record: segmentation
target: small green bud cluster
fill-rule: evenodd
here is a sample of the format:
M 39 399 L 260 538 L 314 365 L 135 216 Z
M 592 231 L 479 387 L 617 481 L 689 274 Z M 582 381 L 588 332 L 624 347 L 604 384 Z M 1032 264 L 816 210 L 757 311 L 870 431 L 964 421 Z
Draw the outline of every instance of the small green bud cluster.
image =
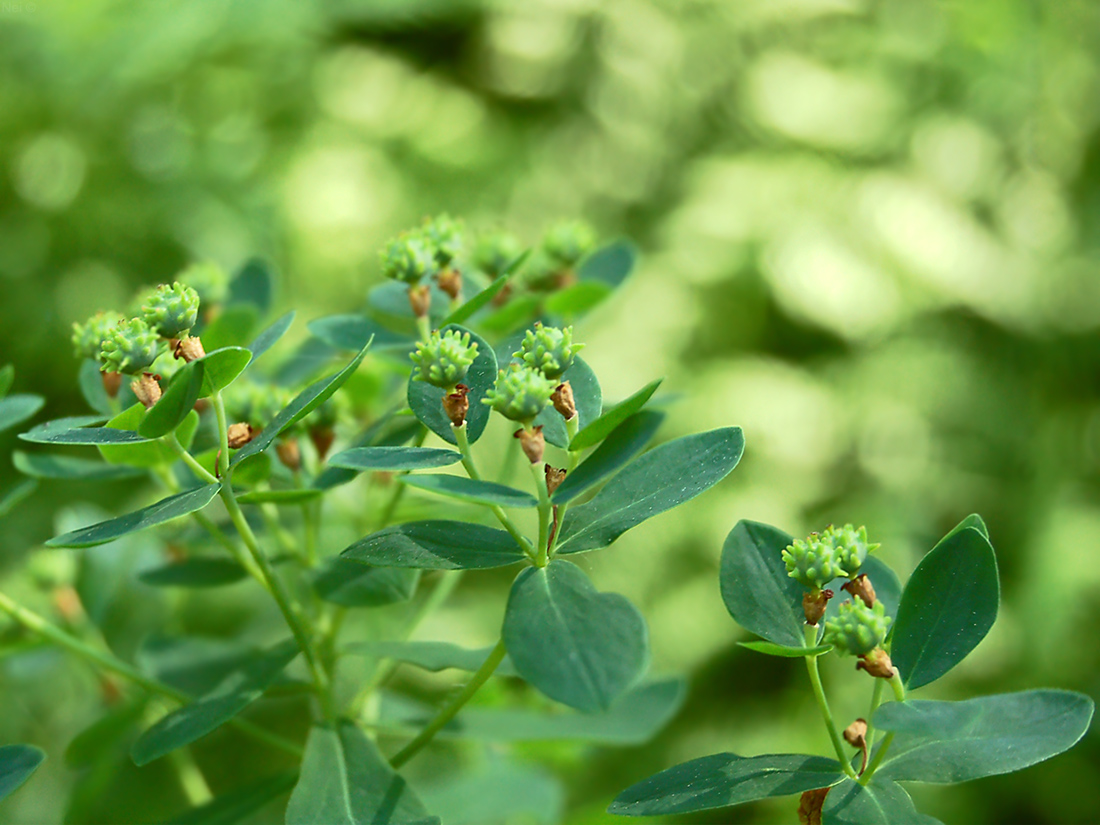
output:
M 547 231 L 542 243 L 542 249 L 553 261 L 563 268 L 572 269 L 595 246 L 596 234 L 590 225 L 581 220 L 565 220 L 554 225 Z
M 200 300 L 198 291 L 177 281 L 170 286 L 166 284 L 159 285 L 142 308 L 144 321 L 163 338 L 168 339 L 182 337 L 194 327 L 197 321 Z
M 417 286 L 424 277 L 437 275 L 441 270 L 450 266 L 461 251 L 464 244 L 462 224 L 446 215 L 441 215 L 435 218 L 427 220 L 421 227 L 404 232 L 389 242 L 381 253 L 383 275 L 390 279 L 400 281 L 412 287 Z
M 857 529 L 849 523 L 840 528 L 829 526 L 823 533 L 813 533 L 805 540 L 797 540 L 783 551 L 782 557 L 786 565 L 789 576 L 811 590 L 818 590 L 834 578 L 841 577 L 854 578 L 869 553 L 881 545 L 868 542 L 866 528 L 862 526 Z
M 873 607 L 867 607 L 861 600 L 847 600 L 840 605 L 837 617 L 826 621 L 822 642 L 833 646 L 838 653 L 859 656 L 867 656 L 882 644 L 886 636 L 891 620 L 886 614 L 882 602 L 876 602 Z
M 102 342 L 100 356 L 101 370 L 105 372 L 114 372 L 135 375 L 147 369 L 158 356 L 160 339 L 156 331 L 149 326 L 143 318 L 135 318 L 120 323 L 111 329 Z
M 509 419 L 520 422 L 531 422 L 549 403 L 556 384 L 537 370 L 525 368 L 517 364 L 512 364 L 508 369 L 499 371 L 494 387 L 488 391 L 482 401 Z
M 442 268 L 449 267 L 462 251 L 464 244 L 463 223 L 445 214 L 426 220 L 421 230 L 433 253 L 437 264 Z
M 512 233 L 502 230 L 497 230 L 480 237 L 473 250 L 473 264 L 479 270 L 494 279 L 504 272 L 507 266 L 517 259 L 523 252 L 523 247 L 519 239 Z
M 583 348 L 584 344 L 574 344 L 572 340 L 573 331 L 572 327 L 563 328 L 546 327 L 536 321 L 534 329 L 526 332 L 519 351 L 513 353 L 513 357 L 521 360 L 527 367 L 540 371 L 547 379 L 556 379 L 572 366 L 576 353 Z
M 113 312 L 109 313 L 100 312 L 88 319 L 84 324 L 74 323 L 72 338 L 75 354 L 79 358 L 90 358 L 99 360 L 103 342 L 117 325 L 125 320 L 121 314 Z
M 842 527 L 838 528 L 831 526 L 825 530 L 822 536 L 822 541 L 830 541 L 836 549 L 837 558 L 849 578 L 856 576 L 863 563 L 871 552 L 878 548 L 880 543 L 869 543 L 865 526 L 861 526 L 857 529 L 850 524 L 846 524 Z
M 470 366 L 477 356 L 478 346 L 476 342 L 472 342 L 470 332 L 461 333 L 455 329 L 441 333 L 434 330 L 427 341 L 419 343 L 415 352 L 411 353 L 410 358 L 418 369 L 414 376 L 415 380 L 424 381 L 434 386 L 450 390 L 463 381 Z

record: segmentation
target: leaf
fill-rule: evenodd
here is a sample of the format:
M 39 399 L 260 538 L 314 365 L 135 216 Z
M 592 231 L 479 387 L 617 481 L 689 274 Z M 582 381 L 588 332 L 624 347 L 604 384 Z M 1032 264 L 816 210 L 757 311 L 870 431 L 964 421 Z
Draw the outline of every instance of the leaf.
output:
M 788 575 L 780 553 L 794 541 L 790 535 L 771 526 L 741 519 L 725 540 L 721 557 L 720 580 L 722 597 L 728 611 L 735 621 L 749 631 L 780 646 L 791 648 L 803 648 L 805 619 L 801 599 L 806 590 Z
M 44 405 L 44 400 L 41 396 L 26 394 L 18 394 L 0 398 L 0 432 L 16 426 L 34 416 Z
M 147 443 L 117 443 L 105 442 L 97 445 L 101 455 L 108 463 L 150 468 L 173 463 L 177 458 L 169 447 L 159 442 L 151 442 L 143 437 L 137 436 Z M 105 429 L 111 429 L 136 432 L 146 413 L 145 407 L 140 403 L 135 403 L 113 418 L 105 425 Z M 176 429 L 176 437 L 185 448 L 189 445 L 198 424 L 198 414 L 191 411 Z
M 0 517 L 7 515 L 16 505 L 25 499 L 37 489 L 38 485 L 37 481 L 33 479 L 24 479 L 5 491 L 0 496 Z
M 271 264 L 259 258 L 252 258 L 241 267 L 230 282 L 227 304 L 246 304 L 254 307 L 259 315 L 267 314 L 274 300 L 275 274 Z
M 20 787 L 34 772 L 46 757 L 45 752 L 35 746 L 19 744 L 0 747 L 0 800 L 4 799 Z
M 136 531 L 146 529 L 204 508 L 220 490 L 221 484 L 214 483 L 168 497 L 157 503 L 128 514 L 58 536 L 46 542 L 46 546 L 59 547 L 87 547 L 109 542 Z
M 385 605 L 409 600 L 414 594 L 420 578 L 420 570 L 369 566 L 339 557 L 334 557 L 326 560 L 314 577 L 313 588 L 324 601 L 347 607 L 371 607 Z
M 471 332 L 471 342 L 477 342 L 478 352 L 463 381 L 469 388 L 468 398 L 469 404 L 466 420 L 467 437 L 470 443 L 475 443 L 484 431 L 490 416 L 490 407 L 480 402 L 495 383 L 497 375 L 497 360 L 492 348 L 485 340 Z M 415 379 L 412 373 L 408 381 L 407 398 L 410 407 L 422 423 L 450 444 L 456 444 L 451 422 L 444 411 L 442 404 L 445 390 Z M 452 329 L 465 333 L 470 331 L 462 327 L 453 325 L 442 328 L 443 332 Z
M 14 467 L 26 475 L 38 478 L 78 480 L 118 480 L 138 477 L 146 474 L 142 469 L 110 465 L 96 460 L 49 453 L 29 453 L 21 451 L 15 451 L 12 456 Z
M 206 397 L 228 386 L 246 369 L 253 359 L 253 355 L 250 350 L 239 346 L 227 346 L 210 352 L 205 356 L 192 363 L 202 363 L 204 367 L 204 378 L 200 397 Z
M 492 647 L 472 649 L 446 642 L 426 641 L 368 641 L 350 644 L 344 652 L 363 654 L 377 658 L 389 658 L 434 672 L 451 669 L 475 672 L 482 666 L 492 651 Z M 495 671 L 495 675 L 508 676 L 517 675 L 507 655 Z
M 413 417 L 398 417 L 391 414 L 374 423 L 355 440 L 353 449 L 370 445 L 383 446 L 401 446 L 422 433 L 423 425 Z M 329 465 L 315 480 L 312 486 L 324 490 L 346 483 L 355 478 L 357 471 Z
M 396 281 L 387 281 L 371 289 L 367 296 L 368 305 L 375 313 L 395 319 L 413 319 L 414 315 L 409 301 L 407 284 Z M 448 313 L 451 301 L 450 296 L 442 291 L 434 280 L 426 283 L 429 288 L 430 294 L 429 316 L 433 326 L 438 326 L 440 322 Z
M 964 658 L 984 637 L 996 619 L 999 603 L 999 586 L 997 565 L 993 549 L 988 540 L 976 528 L 968 527 L 950 534 L 928 553 L 913 572 L 903 592 L 892 634 L 891 658 L 908 689 L 914 689 L 938 679 Z
M 333 375 L 315 382 L 303 391 L 268 424 L 256 437 L 237 452 L 229 463 L 234 466 L 249 457 L 265 451 L 280 433 L 309 414 L 335 394 L 355 371 L 364 359 L 369 348 L 369 343 L 342 369 Z
M 518 328 L 524 327 L 538 318 L 541 313 L 542 296 L 534 294 L 521 294 L 510 296 L 506 303 L 485 315 L 479 319 L 479 329 L 492 334 L 507 334 Z
M 107 427 L 91 426 L 104 423 L 104 419 L 99 416 L 78 416 L 58 419 L 41 424 L 18 436 L 22 440 L 34 443 L 50 443 L 76 445 L 122 444 L 134 444 L 149 441 L 135 432 Z
M 579 267 L 578 276 L 581 281 L 597 281 L 614 288 L 618 287 L 632 271 L 636 263 L 638 253 L 634 244 L 627 240 L 619 240 L 607 245 L 588 256 Z
M 238 503 L 243 504 L 255 505 L 269 503 L 279 505 L 290 505 L 299 504 L 314 500 L 323 494 L 322 490 L 315 488 L 303 488 L 299 489 L 277 490 L 256 490 L 236 495 Z
M 874 716 L 874 724 L 883 730 L 894 731 L 896 735 L 885 762 L 876 775 L 893 779 L 938 783 L 954 783 L 1020 770 L 1064 752 L 1078 742 L 1088 729 L 1094 710 L 1094 702 L 1084 694 L 1062 690 L 1044 689 L 989 696 L 957 702 L 921 701 L 894 702 L 881 706 Z
M 530 508 L 538 506 L 538 502 L 531 494 L 505 485 L 453 475 L 428 474 L 401 476 L 400 481 L 408 486 L 456 499 L 478 504 L 517 508 Z
M 827 825 L 943 825 L 936 820 L 917 811 L 907 792 L 899 785 L 876 774 L 867 787 L 848 779 L 830 791 L 823 808 L 823 822 Z
M 786 754 L 743 757 L 730 753 L 722 753 L 695 759 L 665 770 L 632 786 L 620 794 L 608 808 L 608 813 L 630 816 L 648 816 L 685 813 L 729 806 L 769 797 L 784 796 L 833 785 L 844 777 L 840 764 L 832 759 L 808 755 Z
M 156 634 L 144 638 L 136 657 L 141 668 L 159 680 L 190 696 L 199 696 L 210 692 L 229 675 L 245 666 L 259 655 L 260 650 L 236 639 L 196 636 L 168 636 Z
M 204 381 L 204 365 L 203 358 L 184 365 L 175 376 L 156 404 L 145 413 L 137 428 L 138 434 L 151 439 L 165 435 L 175 429 L 193 409 L 200 396 Z
M 485 288 L 461 305 L 444 320 L 444 325 L 455 324 L 462 324 L 482 308 L 490 303 L 495 296 L 509 283 L 515 265 L 526 257 L 526 253 L 511 265 Z
M 202 329 L 201 336 L 205 348 L 211 351 L 225 347 L 241 347 L 250 340 L 257 326 L 261 314 L 256 307 L 245 304 L 225 305 L 216 317 Z
M 738 463 L 745 447 L 741 428 L 731 427 L 680 438 L 659 446 L 643 455 L 614 476 L 591 501 L 569 510 L 563 526 L 558 552 L 565 554 L 600 548 L 611 544 L 624 532 L 649 518 L 690 500 L 722 480 Z
M 579 420 L 578 424 L 582 428 L 598 418 L 602 410 L 602 392 L 596 375 L 582 358 L 576 357 L 573 364 L 561 377 L 561 381 L 569 381 L 573 392 Z M 542 425 L 544 438 L 549 443 L 564 449 L 570 444 L 564 418 L 552 405 L 547 405 L 535 419 L 535 425 Z
M 479 765 L 473 772 L 445 775 L 430 786 L 420 786 L 420 795 L 429 809 L 446 812 L 448 825 L 557 825 L 562 821 L 565 799 L 563 784 L 553 775 L 531 767 L 490 756 L 489 765 Z
M 427 810 L 401 777 L 392 769 L 373 744 L 360 729 L 348 722 L 341 722 L 335 729 L 318 725 L 312 728 L 307 742 L 299 780 L 292 793 L 286 812 L 286 825 L 399 825 L 439 821 L 428 816 Z
M 377 470 L 393 472 L 436 468 L 453 464 L 461 460 L 461 454 L 452 450 L 419 447 L 385 446 L 383 447 L 359 447 L 346 450 L 333 456 L 329 461 L 330 466 L 360 471 Z
M 633 395 L 602 413 L 598 418 L 580 430 L 569 444 L 569 449 L 573 451 L 581 450 L 595 445 L 605 438 L 624 421 L 642 408 L 662 383 L 663 379 L 657 379 L 644 387 Z
M 640 679 L 649 661 L 648 632 L 643 618 L 634 606 L 622 595 L 598 592 L 580 569 L 570 562 L 554 558 L 545 568 L 530 567 L 521 572 L 512 586 L 503 623 L 503 639 L 517 671 L 524 679 L 550 698 L 583 711 L 607 710 L 612 701 Z
M 14 366 L 11 364 L 7 364 L 2 368 L 0 368 L 0 398 L 6 396 L 13 384 L 14 378 Z
M 559 504 L 569 502 L 616 472 L 624 466 L 648 444 L 665 418 L 663 413 L 652 411 L 643 411 L 628 418 L 613 431 L 588 458 L 567 475 L 565 479 L 551 496 L 552 503 Z
M 296 316 L 296 312 L 291 310 L 279 318 L 257 336 L 247 348 L 252 354 L 251 363 L 256 361 L 284 336 L 291 326 Z
M 146 710 L 146 702 L 142 700 L 126 703 L 110 711 L 80 732 L 71 740 L 64 753 L 64 761 L 68 767 L 76 769 L 87 767 L 109 756 L 131 732 L 135 728 Z
M 103 384 L 103 378 L 97 362 L 91 359 L 83 359 L 78 375 L 78 381 L 81 393 L 88 405 L 99 414 L 108 417 L 114 414 L 114 408 Z
M 346 314 L 325 317 L 308 322 L 307 327 L 311 334 L 325 343 L 338 349 L 356 352 L 373 339 L 375 348 L 407 348 L 411 350 L 416 344 L 416 340 L 407 335 L 395 333 L 373 320 L 362 315 Z
M 568 319 L 585 314 L 601 302 L 613 292 L 612 288 L 598 281 L 581 281 L 558 291 L 550 294 L 545 303 L 545 312 Z
M 196 557 L 142 571 L 137 576 L 143 583 L 153 586 L 168 587 L 205 588 L 221 586 L 237 582 L 247 577 L 248 573 L 240 564 L 230 559 L 210 557 Z
M 832 651 L 832 645 L 819 645 L 809 648 L 784 646 L 765 641 L 750 641 L 748 642 L 738 642 L 737 644 L 753 651 L 769 655 L 785 658 L 799 658 L 810 655 L 820 655 Z
M 167 821 L 164 825 L 235 825 L 261 809 L 266 805 L 292 789 L 298 780 L 297 771 L 289 771 L 257 781 L 225 793 L 198 807 L 190 809 Z
M 468 707 L 439 732 L 441 738 L 494 742 L 558 741 L 575 740 L 615 745 L 636 745 L 646 743 L 675 716 L 686 698 L 687 690 L 683 679 L 672 677 L 642 684 L 628 691 L 612 703 L 608 710 L 591 713 L 578 713 L 570 711 L 551 712 L 495 707 Z M 390 693 L 383 693 L 379 711 L 384 726 L 396 726 L 418 730 L 435 715 L 435 709 Z
M 341 557 L 377 566 L 402 567 L 428 569 L 481 569 L 505 566 L 525 560 L 527 556 L 507 532 L 479 525 L 447 520 L 427 520 L 391 526 L 368 536 L 344 550 Z
M 259 698 L 267 687 L 273 683 L 299 651 L 295 641 L 287 640 L 271 648 L 255 658 L 242 668 L 229 674 L 211 691 L 195 701 L 179 708 L 159 720 L 137 740 L 131 751 L 132 760 L 140 767 L 206 735 L 234 717 L 249 704 Z

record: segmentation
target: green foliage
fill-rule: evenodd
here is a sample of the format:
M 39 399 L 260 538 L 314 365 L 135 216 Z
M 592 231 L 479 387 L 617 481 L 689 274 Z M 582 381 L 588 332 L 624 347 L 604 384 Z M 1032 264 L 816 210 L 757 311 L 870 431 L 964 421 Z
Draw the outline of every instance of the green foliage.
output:
M 21 786 L 34 772 L 47 756 L 42 750 L 30 745 L 8 745 L 0 747 L 0 799 L 7 797 Z
M 372 565 L 424 569 L 483 569 L 510 565 L 525 560 L 525 552 L 506 531 L 456 521 L 432 520 L 407 523 L 386 528 L 365 537 L 342 552 L 341 557 Z

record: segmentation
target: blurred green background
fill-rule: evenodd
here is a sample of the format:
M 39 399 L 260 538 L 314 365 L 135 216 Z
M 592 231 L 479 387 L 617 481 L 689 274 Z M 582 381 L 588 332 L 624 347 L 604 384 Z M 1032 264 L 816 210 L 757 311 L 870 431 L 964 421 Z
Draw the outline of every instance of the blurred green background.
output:
M 46 395 L 45 418 L 81 412 L 67 330 L 95 310 L 125 305 L 140 284 L 168 280 L 190 260 L 208 258 L 233 268 L 254 254 L 273 260 L 282 277 L 279 307 L 298 309 L 299 321 L 356 307 L 377 277 L 377 248 L 398 230 L 445 209 L 477 228 L 510 227 L 530 242 L 556 217 L 586 217 L 607 237 L 631 236 L 643 250 L 642 265 L 622 292 L 577 329 L 609 399 L 621 398 L 658 374 L 681 399 L 671 410 L 666 436 L 737 423 L 746 429 L 747 454 L 730 479 L 685 509 L 630 533 L 612 550 L 585 562 L 602 589 L 620 590 L 639 603 L 651 626 L 655 671 L 690 673 L 691 695 L 681 716 L 650 746 L 627 749 L 551 746 L 528 749 L 567 781 L 564 822 L 609 822 L 602 809 L 620 789 L 668 765 L 722 749 L 747 754 L 829 747 L 798 662 L 765 658 L 734 646 L 742 634 L 722 608 L 716 577 L 721 540 L 740 517 L 770 522 L 798 534 L 844 520 L 866 525 L 904 577 L 941 534 L 971 511 L 985 516 L 1001 563 L 1004 595 L 1000 621 L 977 651 L 926 699 L 1047 685 L 1100 693 L 1100 541 L 1100 5 L 1082 0 L 433 0 L 139 0 L 0 1 L 0 361 L 17 365 L 15 390 Z M 87 673 L 42 685 L 57 663 L 41 656 L 4 661 L 2 741 L 36 741 L 52 758 L 0 814 L 16 823 L 58 821 L 78 773 L 65 767 L 59 752 L 99 704 Z M 947 823 L 1085 823 L 1100 818 L 1100 746 L 1091 732 L 1071 753 L 1022 774 L 949 789 L 913 787 L 918 806 Z M 111 501 L 95 488 L 49 485 L 1 522 L 0 564 L 7 579 L 54 529 L 55 512 L 69 498 Z M 472 586 L 424 634 L 462 627 L 488 641 L 504 601 Z M 838 717 L 854 718 L 866 702 L 847 662 L 829 662 Z M 675 822 L 793 822 L 791 800 Z M 163 767 L 127 776 L 136 799 L 162 800 Z M 5 456 L 2 486 L 16 478 Z

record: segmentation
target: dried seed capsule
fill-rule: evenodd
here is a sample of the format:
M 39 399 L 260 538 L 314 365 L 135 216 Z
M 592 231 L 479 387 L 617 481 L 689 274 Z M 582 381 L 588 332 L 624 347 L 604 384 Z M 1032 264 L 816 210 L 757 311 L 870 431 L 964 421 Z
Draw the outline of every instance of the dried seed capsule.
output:
M 471 341 L 470 332 L 463 333 L 456 330 L 448 330 L 445 332 L 433 331 L 428 341 L 419 343 L 415 352 L 410 354 L 411 359 L 418 369 L 413 378 L 441 388 L 452 389 L 464 379 L 478 352 L 478 343 Z
M 481 401 L 511 420 L 525 422 L 533 420 L 548 404 L 556 385 L 536 370 L 522 368 L 514 363 L 510 368 L 499 372 L 494 386 Z
M 135 318 L 121 323 L 112 329 L 102 342 L 100 356 L 101 370 L 105 372 L 116 372 L 135 375 L 143 371 L 152 364 L 158 354 L 159 336 L 143 319 Z
M 170 286 L 165 284 L 158 286 L 142 308 L 143 317 L 147 324 L 163 338 L 180 338 L 194 326 L 197 320 L 200 299 L 196 290 L 177 281 Z

